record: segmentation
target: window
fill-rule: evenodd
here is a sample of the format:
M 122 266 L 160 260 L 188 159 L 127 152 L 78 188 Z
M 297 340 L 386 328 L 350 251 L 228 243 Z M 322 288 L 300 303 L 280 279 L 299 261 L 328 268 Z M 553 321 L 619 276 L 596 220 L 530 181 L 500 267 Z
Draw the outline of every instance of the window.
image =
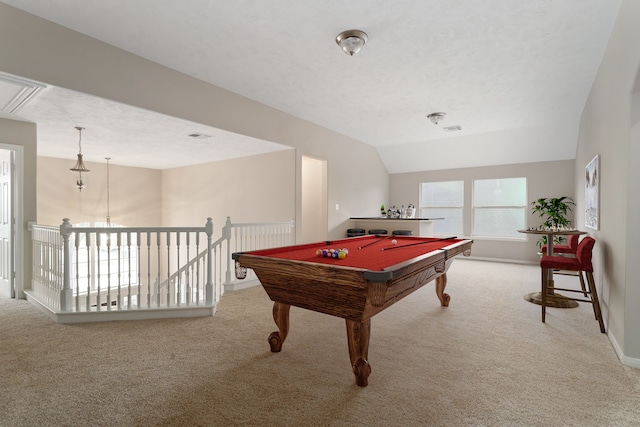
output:
M 503 179 L 495 179 L 475 180 L 473 186 L 473 236 L 510 237 L 523 238 L 516 230 L 525 228 L 527 205 L 527 185 L 526 178 L 507 178 Z
M 420 212 L 420 216 L 424 218 L 445 218 L 441 220 L 434 221 L 434 234 L 443 235 L 443 234 L 454 235 L 459 235 L 463 234 L 464 183 L 463 181 L 445 181 L 443 182 L 429 182 L 421 183 Z

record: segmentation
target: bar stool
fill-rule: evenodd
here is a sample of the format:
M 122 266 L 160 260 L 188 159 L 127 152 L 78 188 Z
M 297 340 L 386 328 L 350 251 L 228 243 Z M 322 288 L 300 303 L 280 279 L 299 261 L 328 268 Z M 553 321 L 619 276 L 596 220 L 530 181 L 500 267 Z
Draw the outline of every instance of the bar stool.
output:
M 571 235 L 567 245 L 553 245 L 553 253 L 571 254 L 575 255 L 577 248 L 579 240 L 579 235 Z M 544 256 L 547 252 L 547 246 L 546 244 L 542 246 L 541 251 Z
M 351 229 L 347 229 L 347 237 L 354 237 L 366 235 L 364 234 L 366 233 L 365 229 L 361 228 L 349 228 Z
M 410 236 L 413 234 L 411 230 L 393 230 L 392 233 L 392 235 L 401 235 Z
M 605 328 L 600 307 L 593 275 L 592 256 L 592 250 L 595 244 L 595 240 L 591 237 L 587 236 L 578 244 L 575 257 L 551 256 L 543 255 L 540 261 L 542 280 L 541 305 L 542 307 L 542 322 L 545 322 L 547 299 L 550 285 L 549 280 L 549 272 L 554 269 L 578 272 L 582 281 L 582 273 L 583 271 L 587 279 L 588 287 L 586 294 L 590 296 L 590 299 L 563 297 L 574 301 L 591 303 L 593 308 L 596 320 L 598 320 L 601 332 L 605 334 Z M 582 290 L 559 288 L 552 289 L 567 292 L 583 293 Z
M 567 245 L 553 245 L 553 254 L 561 254 L 575 256 L 578 245 L 579 239 L 579 235 L 571 235 Z M 582 272 L 568 272 L 558 271 L 554 274 L 579 276 L 582 291 L 585 297 L 588 297 L 588 294 Z M 541 247 L 541 252 L 544 256 L 547 252 L 547 246 L 546 244 Z
M 385 229 L 370 229 L 369 231 L 368 229 L 368 234 L 380 235 L 384 235 L 388 234 L 388 231 Z

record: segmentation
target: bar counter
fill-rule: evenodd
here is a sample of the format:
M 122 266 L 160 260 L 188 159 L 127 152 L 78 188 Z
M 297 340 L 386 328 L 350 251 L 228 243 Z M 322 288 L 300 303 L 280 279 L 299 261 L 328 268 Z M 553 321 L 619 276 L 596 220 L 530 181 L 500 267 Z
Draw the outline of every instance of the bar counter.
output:
M 443 219 L 445 218 L 396 218 L 374 217 L 351 217 L 350 220 L 353 224 L 350 228 L 364 228 L 367 232 L 371 229 L 386 229 L 390 235 L 393 230 L 411 230 L 414 236 L 432 237 L 434 232 L 434 221 Z

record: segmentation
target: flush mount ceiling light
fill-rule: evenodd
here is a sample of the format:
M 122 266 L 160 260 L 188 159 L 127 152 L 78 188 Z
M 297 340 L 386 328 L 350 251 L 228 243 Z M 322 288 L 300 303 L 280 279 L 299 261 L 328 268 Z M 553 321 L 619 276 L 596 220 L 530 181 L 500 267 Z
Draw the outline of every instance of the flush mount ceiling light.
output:
M 78 178 L 76 183 L 76 187 L 81 191 L 85 186 L 85 185 L 82 179 L 82 173 L 88 173 L 91 171 L 83 164 L 83 159 L 81 143 L 81 137 L 82 139 L 81 133 L 84 128 L 79 126 L 74 128 L 77 129 L 79 133 L 79 141 L 78 143 L 79 147 L 79 151 L 77 155 L 77 161 L 74 167 L 69 170 L 74 172 L 78 172 Z
M 343 50 L 348 55 L 352 56 L 358 53 L 364 45 L 368 39 L 368 35 L 364 32 L 359 30 L 347 30 L 339 34 L 336 38 L 336 42 Z
M 438 125 L 439 122 L 443 119 L 446 114 L 447 113 L 441 112 L 436 112 L 428 115 L 427 116 L 433 124 Z

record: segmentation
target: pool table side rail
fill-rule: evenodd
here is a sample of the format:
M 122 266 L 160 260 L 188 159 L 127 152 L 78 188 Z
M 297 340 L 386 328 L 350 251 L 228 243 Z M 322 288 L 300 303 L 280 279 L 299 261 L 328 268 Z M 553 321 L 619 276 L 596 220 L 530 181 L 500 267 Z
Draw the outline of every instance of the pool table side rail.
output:
M 444 258 L 444 260 L 455 257 L 457 255 L 471 250 L 472 240 L 462 240 L 455 243 L 433 251 L 419 255 L 415 257 L 394 265 L 385 268 L 381 271 L 375 271 L 367 270 L 364 274 L 366 279 L 375 282 L 386 282 L 393 279 L 403 268 L 416 264 L 419 261 L 424 258 L 431 258 L 436 259 L 440 257 Z

